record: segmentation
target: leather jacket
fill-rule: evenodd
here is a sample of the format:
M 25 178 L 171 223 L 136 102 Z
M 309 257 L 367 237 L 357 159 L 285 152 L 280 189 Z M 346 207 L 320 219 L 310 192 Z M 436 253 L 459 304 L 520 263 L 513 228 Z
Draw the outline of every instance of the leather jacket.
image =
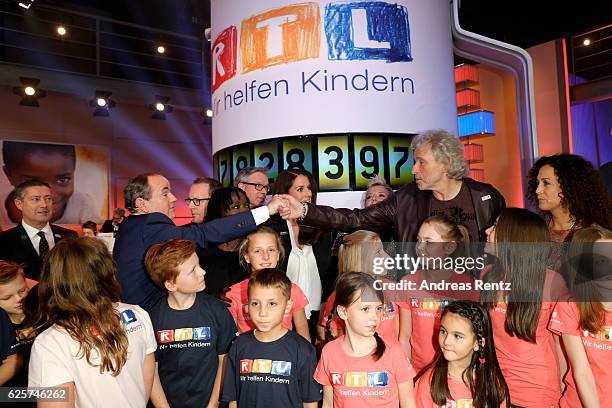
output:
M 309 205 L 307 215 L 302 223 L 313 227 L 350 232 L 362 229 L 377 231 L 382 230 L 391 230 L 395 241 L 400 242 L 415 242 L 420 224 L 431 215 L 431 199 L 433 194 L 431 190 L 419 190 L 417 184 L 413 182 L 399 189 L 395 194 L 384 201 L 365 209 L 335 209 L 327 206 Z M 498 215 L 506 206 L 504 198 L 492 185 L 466 178 L 462 180 L 467 187 L 473 203 L 480 240 L 486 241 L 486 229 L 493 225 Z

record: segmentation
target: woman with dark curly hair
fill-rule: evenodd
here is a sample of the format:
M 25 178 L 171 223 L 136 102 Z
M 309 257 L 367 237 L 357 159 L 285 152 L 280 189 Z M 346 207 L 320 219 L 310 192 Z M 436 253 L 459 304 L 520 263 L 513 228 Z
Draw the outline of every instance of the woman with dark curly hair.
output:
M 606 228 L 610 228 L 610 200 L 603 185 L 599 172 L 586 160 L 580 156 L 571 154 L 559 154 L 551 156 L 545 156 L 538 159 L 530 171 L 528 179 L 528 199 L 533 203 L 538 205 L 540 211 L 546 218 L 552 241 L 557 242 L 569 242 L 576 230 L 596 223 Z

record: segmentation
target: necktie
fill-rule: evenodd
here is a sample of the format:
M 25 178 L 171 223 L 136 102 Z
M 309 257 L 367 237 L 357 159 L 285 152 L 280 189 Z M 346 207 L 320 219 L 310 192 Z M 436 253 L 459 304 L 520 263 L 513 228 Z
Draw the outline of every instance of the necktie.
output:
M 44 258 L 45 254 L 49 251 L 49 245 L 44 232 L 40 231 L 36 234 L 40 237 L 39 248 L 39 255 L 41 259 Z

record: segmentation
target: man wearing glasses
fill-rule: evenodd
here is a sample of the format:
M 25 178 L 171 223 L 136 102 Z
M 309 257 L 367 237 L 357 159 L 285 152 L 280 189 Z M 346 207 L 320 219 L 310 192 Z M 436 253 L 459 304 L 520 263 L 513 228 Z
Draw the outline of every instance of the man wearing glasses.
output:
M 240 170 L 234 180 L 234 185 L 244 191 L 249 199 L 252 209 L 263 205 L 266 196 L 270 190 L 269 182 L 267 174 L 267 169 L 259 167 L 247 167 Z
M 185 200 L 186 203 L 192 214 L 193 219 L 192 222 L 198 224 L 203 223 L 207 212 L 208 203 L 213 192 L 217 189 L 222 187 L 221 183 L 215 179 L 206 177 L 198 177 L 193 182 L 189 191 L 189 196 Z

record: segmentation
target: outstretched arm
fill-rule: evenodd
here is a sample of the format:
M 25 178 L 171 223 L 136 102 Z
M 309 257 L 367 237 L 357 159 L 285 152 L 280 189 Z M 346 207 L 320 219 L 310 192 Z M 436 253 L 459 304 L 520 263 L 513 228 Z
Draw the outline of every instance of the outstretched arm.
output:
M 293 197 L 288 195 L 280 195 L 281 198 L 287 201 L 289 205 L 280 209 L 279 214 L 285 219 L 298 219 L 303 225 L 330 230 L 337 230 L 346 232 L 350 232 L 361 229 L 380 231 L 392 228 L 396 216 L 397 206 L 396 196 L 394 196 L 381 203 L 372 206 L 365 209 L 335 209 L 331 207 L 317 205 L 306 203 L 301 203 Z

